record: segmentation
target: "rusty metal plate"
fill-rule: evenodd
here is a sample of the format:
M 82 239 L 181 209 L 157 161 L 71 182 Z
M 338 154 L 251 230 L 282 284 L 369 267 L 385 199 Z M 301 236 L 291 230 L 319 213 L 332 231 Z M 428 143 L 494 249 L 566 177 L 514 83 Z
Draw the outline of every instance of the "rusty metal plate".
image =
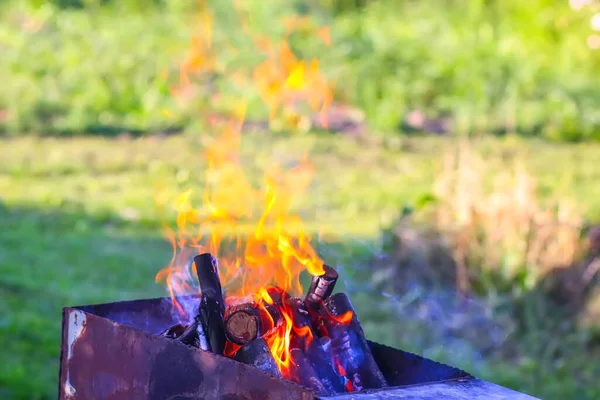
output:
M 59 391 L 59 400 L 94 399 L 166 400 L 205 399 L 236 400 L 273 399 L 311 400 L 316 398 L 311 392 L 289 381 L 273 378 L 257 369 L 216 354 L 204 351 L 73 308 L 66 308 L 64 312 Z
M 343 394 L 322 398 L 329 400 L 437 400 L 443 399 L 446 400 L 516 400 L 535 400 L 535 398 L 525 394 L 517 392 L 495 384 L 474 378 L 470 378 L 466 380 L 457 380 L 442 382 L 435 382 L 426 384 L 404 387 L 399 387 L 357 394 Z

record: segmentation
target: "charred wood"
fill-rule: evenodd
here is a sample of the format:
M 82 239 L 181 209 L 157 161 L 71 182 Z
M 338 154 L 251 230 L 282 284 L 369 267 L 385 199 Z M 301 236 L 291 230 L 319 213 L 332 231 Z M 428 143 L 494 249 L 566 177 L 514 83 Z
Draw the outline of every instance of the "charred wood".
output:
M 238 361 L 255 367 L 266 373 L 278 378 L 282 377 L 281 373 L 274 359 L 266 342 L 263 338 L 258 338 L 247 343 L 236 352 L 234 359 Z
M 344 392 L 344 383 L 342 378 L 336 373 L 331 356 L 322 346 L 312 325 L 311 316 L 302 299 L 298 298 L 289 298 L 287 303 L 292 315 L 293 329 L 290 341 L 290 347 L 301 349 L 319 377 L 327 392 L 333 393 L 338 392 Z
M 199 320 L 195 319 L 191 324 L 187 325 L 186 329 L 184 331 L 176 340 L 183 343 L 188 344 L 193 344 L 195 337 L 197 334 L 197 329 L 199 324 Z
M 330 297 L 325 304 L 328 314 L 323 319 L 328 335 L 331 339 L 331 351 L 336 367 L 342 371 L 351 382 L 353 390 L 369 389 L 387 387 L 387 382 L 374 359 L 357 316 L 348 297 L 343 293 L 339 293 Z M 350 311 L 352 317 L 347 320 L 341 316 L 347 317 Z
M 339 276 L 336 270 L 328 265 L 324 265 L 323 267 L 325 271 L 323 275 L 313 277 L 305 298 L 305 302 L 308 308 L 316 310 L 320 308 L 325 300 L 332 294 L 336 283 Z
M 306 349 L 305 354 L 319 377 L 326 390 L 330 393 L 343 393 L 345 390 L 344 378 L 339 375 L 334 366 L 334 361 L 331 353 L 330 338 L 321 338 L 320 340 L 316 339 L 311 342 Z
M 205 334 L 209 349 L 213 352 L 218 354 L 222 354 L 226 343 L 225 329 L 223 320 L 225 308 L 218 268 L 217 260 L 210 253 L 205 253 L 195 257 L 194 261 L 201 291 L 201 298 L 198 315 L 202 330 Z
M 302 351 L 302 350 L 295 348 L 290 350 L 290 355 L 291 359 L 290 366 L 290 380 L 291 380 L 301 385 L 314 392 L 315 394 L 320 395 L 334 394 L 334 392 L 328 392 L 326 388 L 319 378 L 313 367 Z
M 218 268 L 218 260 L 209 253 L 204 253 L 194 257 L 194 263 L 201 291 L 201 295 L 215 300 L 218 304 L 222 312 L 224 312 L 225 306 L 222 294 L 222 288 Z
M 301 298 L 289 298 L 286 303 L 290 311 L 293 323 L 293 334 L 291 337 L 290 348 L 298 348 L 305 352 L 309 343 L 316 337 L 316 333 L 313 328 L 310 314 Z
M 311 283 L 306 296 L 304 302 L 310 314 L 313 327 L 319 336 L 325 336 L 325 330 L 322 318 L 322 309 L 324 305 L 324 301 L 330 296 L 333 291 L 339 275 L 335 269 L 325 264 L 323 267 L 325 271 L 321 276 L 313 276 Z
M 175 339 L 181 336 L 184 332 L 186 328 L 186 326 L 181 324 L 176 324 L 158 333 L 159 336 L 162 336 L 171 339 Z
M 203 327 L 199 316 L 196 316 L 194 320 L 191 324 L 187 326 L 185 330 L 176 340 L 189 345 L 199 348 L 203 350 L 210 351 L 210 347 Z

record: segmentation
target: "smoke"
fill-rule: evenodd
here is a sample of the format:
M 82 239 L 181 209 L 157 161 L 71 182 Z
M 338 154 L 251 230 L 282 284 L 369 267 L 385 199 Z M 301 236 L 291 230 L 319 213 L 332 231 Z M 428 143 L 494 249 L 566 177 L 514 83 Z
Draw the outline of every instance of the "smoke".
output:
M 164 285 L 168 296 L 165 300 L 170 305 L 171 313 L 174 323 L 178 323 L 185 325 L 191 323 L 198 310 L 198 297 L 200 294 L 200 289 L 197 278 L 194 273 L 193 259 L 197 252 L 189 248 L 184 248 L 177 253 L 173 265 L 179 273 L 171 274 L 168 278 L 168 285 Z M 174 300 L 171 296 L 171 289 L 177 296 Z
M 418 270 L 410 272 L 401 269 L 407 266 L 395 264 L 384 250 L 381 242 L 347 238 L 339 243 L 319 243 L 319 251 L 325 261 L 338 270 L 342 283 L 335 291 L 345 291 L 350 297 L 369 339 L 379 342 L 435 360 L 463 368 L 472 373 L 479 371 L 488 357 L 502 350 L 515 328 L 510 312 L 501 311 L 501 299 L 467 297 L 460 294 L 450 285 L 432 285 L 431 281 L 422 278 Z M 420 268 L 417 264 L 410 268 Z

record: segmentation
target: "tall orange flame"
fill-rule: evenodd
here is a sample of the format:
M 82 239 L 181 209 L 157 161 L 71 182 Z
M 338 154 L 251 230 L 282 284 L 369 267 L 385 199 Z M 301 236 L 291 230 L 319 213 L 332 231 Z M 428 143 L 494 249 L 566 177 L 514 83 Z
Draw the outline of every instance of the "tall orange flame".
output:
M 246 104 L 241 102 L 232 119 L 205 148 L 204 157 L 206 161 L 205 185 L 200 206 L 193 206 L 191 189 L 178 196 L 174 206 L 178 214 L 176 232 L 166 226 L 167 235 L 173 246 L 173 257 L 169 265 L 156 275 L 156 280 L 166 283 L 175 308 L 184 317 L 191 317 L 185 306 L 178 301 L 177 296 L 198 292 L 189 258 L 200 252 L 209 252 L 218 257 L 221 279 L 227 293 L 227 301 L 253 296 L 256 301 L 273 302 L 267 287 L 274 284 L 289 294 L 301 294 L 300 273 L 305 270 L 314 275 L 324 274 L 323 263 L 310 243 L 310 237 L 304 230 L 301 218 L 292 212 L 293 202 L 310 184 L 314 170 L 305 157 L 294 169 L 286 170 L 275 168 L 266 172 L 262 189 L 254 187 L 247 178 L 238 158 Z M 320 71 L 318 60 L 307 61 L 298 59 L 285 39 L 277 46 L 273 46 L 270 40 L 254 37 L 258 50 L 265 54 L 264 60 L 251 70 L 252 85 L 267 106 L 271 118 L 286 110 L 294 109 L 300 104 L 305 104 L 315 112 L 324 111 L 332 101 L 331 87 Z M 181 68 L 180 86 L 173 92 L 180 96 L 192 83 L 192 76 L 212 71 L 217 63 L 213 49 L 211 28 L 213 20 L 204 4 L 200 16 L 200 26 L 192 40 L 192 45 Z M 293 329 L 292 313 L 284 301 L 279 309 L 283 317 L 277 328 L 266 340 L 277 363 L 285 376 L 290 364 L 290 336 Z M 290 19 L 287 23 L 287 35 L 297 29 L 306 29 L 306 20 Z M 244 71 L 226 71 L 235 83 L 243 82 Z M 315 34 L 326 42 L 330 41 L 328 30 L 315 28 Z M 242 25 L 247 33 L 251 18 L 243 18 Z M 225 352 L 232 355 L 238 348 L 229 344 Z M 256 203 L 262 203 L 262 212 L 255 214 Z M 303 336 L 307 332 L 296 332 Z

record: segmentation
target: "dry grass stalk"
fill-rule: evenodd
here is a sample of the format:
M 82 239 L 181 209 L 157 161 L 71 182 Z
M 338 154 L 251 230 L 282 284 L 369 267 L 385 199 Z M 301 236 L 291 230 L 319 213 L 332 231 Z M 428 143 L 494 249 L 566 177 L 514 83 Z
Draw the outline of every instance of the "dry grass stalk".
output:
M 518 274 L 525 272 L 527 286 L 532 286 L 543 276 L 555 268 L 567 268 L 575 265 L 583 250 L 581 236 L 583 220 L 581 211 L 566 199 L 552 199 L 546 202 L 539 201 L 535 180 L 519 162 L 503 166 L 499 173 L 480 155 L 474 153 L 466 141 L 453 153 L 447 154 L 442 171 L 435 182 L 434 191 L 438 201 L 432 215 L 432 225 L 449 238 L 457 266 L 457 288 L 463 292 L 468 291 L 474 280 L 487 270 L 512 281 Z

